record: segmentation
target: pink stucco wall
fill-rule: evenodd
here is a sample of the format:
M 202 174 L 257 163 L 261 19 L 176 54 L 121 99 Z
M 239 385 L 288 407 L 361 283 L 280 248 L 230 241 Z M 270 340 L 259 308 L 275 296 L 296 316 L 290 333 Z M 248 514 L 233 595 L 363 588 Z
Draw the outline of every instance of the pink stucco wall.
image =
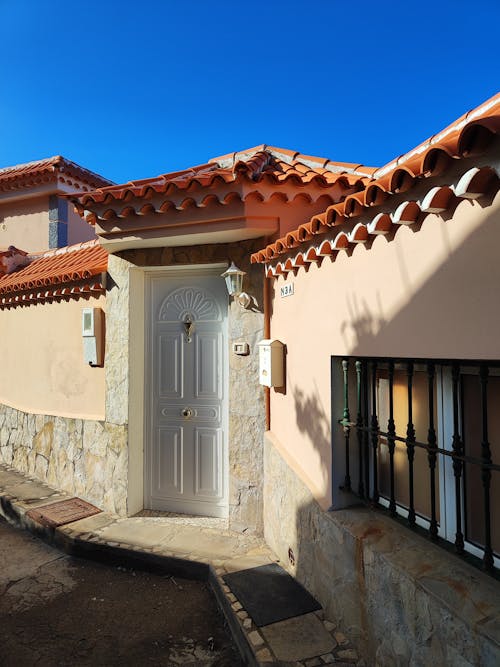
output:
M 1 344 L 0 349 L 0 367 L 2 371 L 2 381 L 0 385 L 0 402 L 28 413 L 95 419 L 104 419 L 104 368 L 91 368 L 84 363 L 81 330 L 81 312 L 83 307 L 96 307 L 105 308 L 105 298 L 101 297 L 45 304 L 0 311 Z
M 420 229 L 401 226 L 392 239 L 382 236 L 376 237 L 371 246 L 356 245 L 351 255 L 341 251 L 333 262 L 327 257 L 321 266 L 311 265 L 307 272 L 302 268 L 297 275 L 271 281 L 272 305 L 271 336 L 284 342 L 286 346 L 286 390 L 271 390 L 271 431 L 288 460 L 324 507 L 328 506 L 331 498 L 330 403 L 330 355 L 369 355 L 423 357 L 500 359 L 500 312 L 499 307 L 500 263 L 497 256 L 500 243 L 500 193 L 490 202 L 461 201 L 452 217 L 427 216 Z M 294 296 L 280 298 L 280 286 L 294 282 Z

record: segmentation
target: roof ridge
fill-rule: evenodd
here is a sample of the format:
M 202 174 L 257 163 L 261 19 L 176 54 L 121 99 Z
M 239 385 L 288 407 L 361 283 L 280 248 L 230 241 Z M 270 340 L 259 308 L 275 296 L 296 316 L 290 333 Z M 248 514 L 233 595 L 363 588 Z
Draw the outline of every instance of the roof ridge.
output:
M 22 163 L 0 167 L 0 177 L 8 179 L 10 175 L 12 179 L 18 178 L 22 178 L 23 174 L 31 173 L 29 172 L 38 168 L 41 170 L 47 170 L 52 169 L 53 172 L 57 172 L 64 173 L 65 168 L 72 170 L 82 177 L 103 185 L 107 184 L 114 185 L 112 181 L 91 170 L 84 167 L 73 161 L 68 159 L 61 155 L 57 154 L 49 157 Z
M 314 156 L 303 154 L 298 151 L 270 145 L 268 144 L 261 144 L 256 146 L 226 154 L 218 157 L 211 158 L 208 162 L 217 164 L 222 168 L 232 168 L 237 162 L 251 159 L 256 154 L 264 151 L 272 155 L 276 158 L 290 165 L 297 161 L 302 163 L 311 168 L 322 168 L 333 173 L 349 173 L 355 175 L 371 177 L 378 167 L 371 167 L 356 163 L 336 161 L 320 156 Z
M 29 257 L 33 260 L 57 256 L 70 253 L 94 247 L 99 245 L 99 239 L 95 238 L 88 241 L 82 242 L 68 246 L 64 246 L 59 248 L 55 248 L 43 251 L 36 252 L 30 253 Z
M 53 156 L 16 164 L 8 166 L 0 167 L 0 174 L 6 172 L 28 167 L 40 165 L 45 163 L 48 167 L 55 163 L 59 159 L 63 156 L 58 155 Z

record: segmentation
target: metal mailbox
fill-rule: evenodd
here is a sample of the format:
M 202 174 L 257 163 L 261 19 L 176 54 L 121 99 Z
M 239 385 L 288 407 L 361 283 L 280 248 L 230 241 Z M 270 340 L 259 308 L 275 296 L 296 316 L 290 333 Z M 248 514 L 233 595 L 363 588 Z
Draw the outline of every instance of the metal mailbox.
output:
M 260 384 L 269 387 L 282 387 L 284 384 L 284 344 L 280 341 L 276 339 L 264 339 L 258 343 L 259 351 L 259 380 Z

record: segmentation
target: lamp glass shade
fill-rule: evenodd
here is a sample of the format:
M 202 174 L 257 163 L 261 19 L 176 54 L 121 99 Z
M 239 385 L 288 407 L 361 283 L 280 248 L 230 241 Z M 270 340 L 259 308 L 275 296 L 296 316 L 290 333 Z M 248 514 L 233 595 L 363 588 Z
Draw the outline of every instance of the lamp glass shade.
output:
M 235 266 L 234 262 L 232 262 L 230 267 L 221 275 L 225 278 L 227 289 L 230 296 L 236 296 L 242 293 L 243 277 L 246 273 Z

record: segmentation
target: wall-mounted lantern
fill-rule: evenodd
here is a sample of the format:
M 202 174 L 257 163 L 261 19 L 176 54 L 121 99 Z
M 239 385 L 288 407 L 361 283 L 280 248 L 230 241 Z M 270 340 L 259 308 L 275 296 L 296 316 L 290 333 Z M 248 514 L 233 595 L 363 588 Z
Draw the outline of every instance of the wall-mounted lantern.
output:
M 224 277 L 229 295 L 234 297 L 242 307 L 246 309 L 252 301 L 252 299 L 248 294 L 243 291 L 243 276 L 247 274 L 240 269 L 232 262 L 230 266 L 221 276 Z

